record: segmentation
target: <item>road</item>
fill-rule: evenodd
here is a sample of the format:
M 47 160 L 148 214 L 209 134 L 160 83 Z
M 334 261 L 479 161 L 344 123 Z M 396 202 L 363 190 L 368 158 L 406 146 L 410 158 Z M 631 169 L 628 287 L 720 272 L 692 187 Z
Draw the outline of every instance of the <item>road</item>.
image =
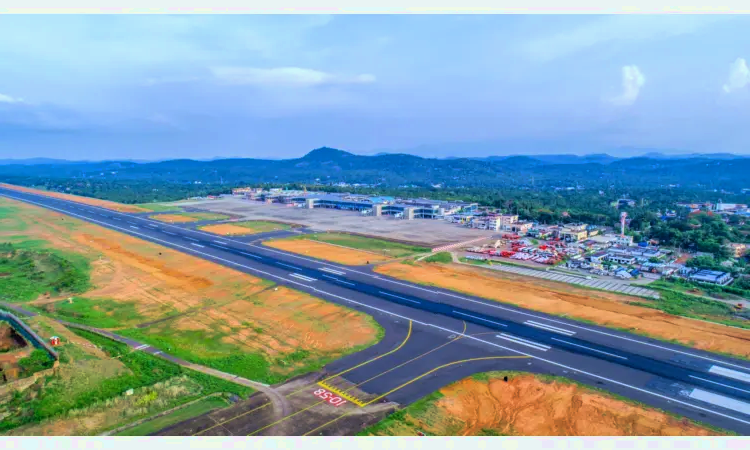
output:
M 431 287 L 426 287 L 379 275 L 369 269 L 344 266 L 267 248 L 257 241 L 220 237 L 187 227 L 162 223 L 141 215 L 120 213 L 92 206 L 0 188 L 1 195 L 44 207 L 261 277 L 372 315 L 386 329 L 386 338 L 378 345 L 335 362 L 326 367 L 327 372 L 348 371 L 341 377 L 351 384 L 365 382 L 365 393 L 403 404 L 412 402 L 446 384 L 478 371 L 499 370 L 520 364 L 528 371 L 565 376 L 668 411 L 747 435 L 750 430 L 750 366 L 748 362 L 651 339 Z M 411 323 L 414 331 L 408 343 L 396 352 L 373 363 L 359 365 L 377 354 L 387 353 L 389 336 L 402 334 L 405 323 Z M 524 362 L 487 359 L 513 355 L 527 357 Z

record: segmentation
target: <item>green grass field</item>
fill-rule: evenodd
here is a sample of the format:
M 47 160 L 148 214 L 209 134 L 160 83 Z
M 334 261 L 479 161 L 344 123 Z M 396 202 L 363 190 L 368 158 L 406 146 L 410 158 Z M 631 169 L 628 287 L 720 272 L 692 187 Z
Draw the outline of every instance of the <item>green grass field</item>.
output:
M 89 280 L 90 268 L 88 261 L 80 255 L 56 250 L 28 249 L 29 245 L 22 245 L 6 243 L 0 243 L 0 255 L 4 255 L 0 260 L 0 294 L 5 301 L 14 302 L 23 302 L 33 300 L 46 292 L 55 293 L 78 293 L 86 291 L 90 286 Z
M 159 417 L 123 431 L 115 435 L 117 436 L 146 436 L 172 425 L 204 414 L 220 408 L 226 407 L 228 403 L 223 397 L 215 396 L 202 399 L 192 404 L 166 415 Z
M 177 205 L 161 203 L 143 203 L 133 205 L 139 207 L 155 212 L 164 212 L 181 211 L 181 208 Z
M 132 326 L 145 320 L 136 310 L 136 302 L 123 302 L 106 299 L 91 299 L 83 297 L 73 297 L 73 301 L 63 300 L 47 306 L 45 312 L 60 319 L 72 322 L 99 328 L 111 328 Z
M 284 230 L 288 230 L 292 229 L 292 226 L 283 223 L 267 221 L 242 221 L 238 222 L 231 222 L 230 225 L 246 228 L 253 231 L 255 233 L 263 233 L 267 232 Z
M 422 247 L 404 244 L 396 242 L 379 239 L 339 233 L 316 233 L 292 237 L 286 239 L 304 239 L 313 240 L 376 253 L 397 258 L 409 256 L 430 251 L 430 249 Z
M 440 252 L 432 255 L 422 260 L 425 262 L 432 263 L 440 263 L 447 264 L 452 262 L 452 255 L 448 252 Z
M 176 212 L 174 213 L 166 212 L 166 214 L 191 218 L 195 221 L 217 221 L 230 219 L 231 217 L 227 215 L 215 213 L 201 212 Z M 159 214 L 151 217 L 157 220 L 161 220 Z

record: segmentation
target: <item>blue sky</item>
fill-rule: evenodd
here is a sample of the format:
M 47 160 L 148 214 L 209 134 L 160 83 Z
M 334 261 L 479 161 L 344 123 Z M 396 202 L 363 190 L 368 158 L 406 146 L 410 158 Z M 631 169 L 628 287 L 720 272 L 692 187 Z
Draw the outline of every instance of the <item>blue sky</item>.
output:
M 0 16 L 0 158 L 50 157 L 76 159 L 131 158 L 296 157 L 323 145 L 364 153 L 398 149 L 429 156 L 616 151 L 621 148 L 750 153 L 750 17 L 722 15 L 619 16 L 533 15 L 415 15 L 369 16 L 279 15 L 101 16 L 4 16 Z

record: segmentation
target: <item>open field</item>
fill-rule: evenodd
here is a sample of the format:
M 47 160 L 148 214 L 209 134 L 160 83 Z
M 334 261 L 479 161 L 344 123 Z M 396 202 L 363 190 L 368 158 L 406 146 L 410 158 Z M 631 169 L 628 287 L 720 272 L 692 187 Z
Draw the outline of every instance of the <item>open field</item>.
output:
M 564 378 L 513 372 L 490 372 L 475 375 L 454 383 L 392 415 L 379 423 L 363 431 L 360 435 L 389 436 L 416 436 L 418 432 L 438 436 L 711 436 L 724 434 L 684 419 L 679 420 L 663 412 L 580 385 Z M 509 381 L 502 380 L 506 375 Z
M 0 186 L 18 191 L 25 192 L 57 198 L 100 207 L 121 212 L 128 213 L 148 212 L 150 210 L 133 205 L 129 205 L 98 199 L 50 191 L 36 189 L 12 185 L 4 183 L 0 183 Z
M 352 265 L 362 265 L 387 261 L 393 258 L 398 258 L 429 251 L 429 249 L 395 242 L 340 233 L 317 233 L 265 241 L 264 245 L 295 253 L 302 254 L 343 264 Z
M 136 204 L 135 206 L 154 212 L 164 212 L 181 211 L 178 201 L 173 203 L 148 203 Z
M 688 319 L 630 303 L 635 302 L 643 303 L 647 300 L 610 293 L 582 289 L 568 285 L 535 279 L 533 283 L 524 277 L 456 264 L 404 263 L 395 262 L 377 266 L 375 272 L 426 285 L 435 286 L 547 313 L 578 319 L 605 326 L 621 329 L 687 345 L 704 350 L 729 354 L 750 359 L 750 347 L 746 344 L 750 338 L 750 330 L 734 328 L 712 323 Z
M 225 215 L 212 213 L 192 212 L 186 213 L 170 213 L 158 214 L 151 216 L 151 218 L 160 221 L 170 223 L 185 223 L 201 221 L 216 221 L 229 219 L 232 217 Z
M 4 416 L 0 431 L 7 435 L 27 435 L 44 436 L 97 434 L 157 413 L 215 392 L 230 392 L 245 397 L 252 391 L 242 386 L 189 370 L 147 354 L 129 350 L 126 346 L 92 334 L 80 331 L 74 332 L 46 317 L 37 316 L 26 320 L 29 325 L 43 336 L 54 334 L 61 338 L 61 345 L 57 347 L 60 354 L 60 367 L 54 375 L 39 379 L 28 388 L 0 399 L 0 415 Z M 133 388 L 132 394 L 126 393 Z
M 294 238 L 296 239 L 282 239 L 263 241 L 264 245 L 286 251 L 305 255 L 342 264 L 351 265 L 364 265 L 370 263 L 375 263 L 388 261 L 392 259 L 386 256 L 337 246 L 326 243 L 313 240 Z
M 222 224 L 210 225 L 199 227 L 200 230 L 220 235 L 229 236 L 238 236 L 255 234 L 283 230 L 290 230 L 292 226 L 282 223 L 263 221 L 242 221 Z
M 354 230 L 361 234 L 381 238 L 418 243 L 427 247 L 435 247 L 449 243 L 462 242 L 483 237 L 490 238 L 496 233 L 490 231 L 467 228 L 441 221 L 425 219 L 403 220 L 383 216 L 379 217 L 363 216 L 356 212 L 331 209 L 312 209 L 287 207 L 280 204 L 270 204 L 228 197 L 212 200 L 187 201 L 182 205 L 241 217 L 246 220 L 267 220 L 298 224 L 309 227 L 316 231 L 347 232 Z
M 88 261 L 92 288 L 74 295 L 52 292 L 27 301 L 29 307 L 65 320 L 106 328 L 118 328 L 118 333 L 135 337 L 184 359 L 252 379 L 277 381 L 373 343 L 380 337 L 381 329 L 369 316 L 219 265 L 50 211 L 7 199 L 0 199 L 0 207 L 14 207 L 13 223 L 0 223 L 0 242 L 41 242 L 43 247 L 73 254 Z M 22 235 L 17 230 L 18 222 L 26 224 Z
M 214 410 L 228 406 L 227 400 L 222 397 L 215 396 L 202 399 L 192 404 L 166 415 L 162 416 L 125 430 L 115 435 L 117 436 L 146 436 L 174 424 L 205 414 Z

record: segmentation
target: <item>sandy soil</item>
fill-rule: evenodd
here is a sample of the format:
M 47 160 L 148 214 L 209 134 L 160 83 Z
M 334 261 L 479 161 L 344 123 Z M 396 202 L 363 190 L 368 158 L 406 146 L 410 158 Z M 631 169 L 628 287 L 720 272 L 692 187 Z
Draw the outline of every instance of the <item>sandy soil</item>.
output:
M 235 344 L 272 354 L 289 351 L 299 348 L 336 352 L 373 341 L 377 330 L 367 316 L 284 287 L 274 290 L 272 283 L 207 261 L 71 218 L 33 206 L 0 198 L 19 207 L 19 216 L 29 227 L 23 233 L 31 239 L 45 239 L 52 246 L 81 254 L 91 260 L 93 289 L 80 295 L 93 300 L 100 298 L 134 303 L 145 324 L 182 313 L 178 318 L 169 320 L 169 326 L 181 329 L 199 329 L 204 327 L 226 331 Z M 42 304 L 60 300 L 44 296 L 31 303 Z M 0 231 L 0 240 L 16 233 Z
M 166 214 L 158 214 L 150 216 L 152 219 L 164 222 L 171 223 L 184 223 L 195 222 L 199 220 L 199 219 L 185 215 L 164 213 Z
M 317 241 L 305 239 L 293 239 L 287 240 L 282 239 L 278 240 L 272 240 L 263 242 L 262 244 L 282 250 L 305 255 L 346 265 L 364 265 L 370 263 L 386 262 L 392 259 L 390 257 L 348 248 Z
M 258 233 L 258 231 L 247 227 L 244 227 L 231 224 L 217 224 L 215 225 L 211 225 L 200 227 L 200 230 L 215 234 L 227 236 L 236 236 L 256 234 Z
M 503 381 L 502 376 L 484 381 L 479 381 L 469 377 L 439 390 L 444 396 L 430 405 L 424 412 L 414 416 L 407 414 L 406 420 L 395 424 L 384 431 L 394 435 L 416 435 L 417 430 L 434 435 L 447 435 L 470 436 L 488 434 L 519 436 L 712 436 L 721 434 L 686 420 L 679 420 L 657 410 L 640 407 L 578 385 L 557 380 L 551 382 L 543 381 L 530 374 L 510 375 L 508 383 Z
M 121 212 L 128 213 L 148 212 L 149 210 L 137 206 L 122 204 L 105 200 L 98 199 L 68 194 L 40 190 L 19 186 L 4 183 L 0 183 L 2 187 L 19 191 L 37 194 L 76 202 L 100 207 Z
M 566 287 L 553 288 L 546 284 L 519 277 L 506 277 L 501 274 L 458 265 L 421 264 L 411 265 L 396 262 L 378 266 L 374 271 L 393 277 L 446 288 L 538 311 L 584 319 L 606 326 L 622 328 L 668 340 L 674 340 L 704 350 L 729 353 L 750 358 L 750 331 L 716 324 L 683 318 L 652 309 L 628 304 L 629 301 L 645 301 L 630 297 Z

